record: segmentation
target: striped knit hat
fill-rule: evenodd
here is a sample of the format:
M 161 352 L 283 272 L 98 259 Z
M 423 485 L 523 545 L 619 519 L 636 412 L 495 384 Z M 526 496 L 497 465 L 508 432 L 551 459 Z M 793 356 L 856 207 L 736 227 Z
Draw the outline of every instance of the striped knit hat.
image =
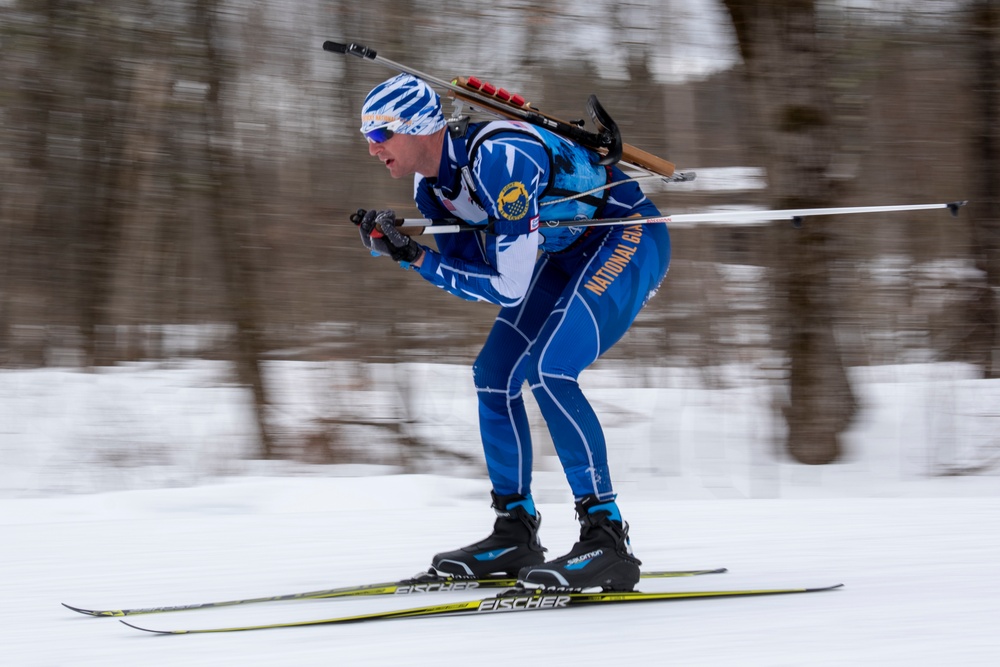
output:
M 401 74 L 376 86 L 366 97 L 362 110 L 362 121 L 361 132 L 365 133 L 381 127 L 389 127 L 394 133 L 414 135 L 427 135 L 432 134 L 445 127 L 446 123 L 438 94 L 425 82 L 409 74 Z

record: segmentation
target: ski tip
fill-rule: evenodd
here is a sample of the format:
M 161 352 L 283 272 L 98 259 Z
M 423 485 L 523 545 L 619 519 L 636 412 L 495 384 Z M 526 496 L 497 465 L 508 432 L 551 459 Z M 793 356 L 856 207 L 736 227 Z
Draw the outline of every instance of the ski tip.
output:
M 61 603 L 64 607 L 75 612 L 86 615 L 92 616 L 96 616 L 98 614 L 94 611 L 75 607 L 65 603 Z
M 187 631 L 168 631 L 151 629 L 132 624 L 124 620 L 120 620 L 120 623 L 134 629 L 153 634 L 162 635 L 183 634 L 187 634 Z
M 65 608 L 84 615 L 95 617 L 106 617 L 123 616 L 125 615 L 122 611 L 100 610 L 95 610 L 80 608 L 65 603 L 61 603 Z
M 825 591 L 839 589 L 844 587 L 844 583 L 839 583 L 834 585 L 823 587 L 808 589 L 806 590 L 813 591 Z

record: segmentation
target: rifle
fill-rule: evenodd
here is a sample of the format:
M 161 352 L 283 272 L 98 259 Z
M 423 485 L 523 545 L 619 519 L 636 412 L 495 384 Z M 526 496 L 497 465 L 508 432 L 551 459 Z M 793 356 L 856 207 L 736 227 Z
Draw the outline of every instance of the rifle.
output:
M 409 74 L 448 91 L 451 96 L 475 108 L 498 117 L 524 121 L 551 131 L 593 150 L 602 155 L 598 164 L 609 165 L 621 162 L 673 181 L 693 180 L 694 173 L 677 174 L 675 164 L 623 142 L 619 127 L 594 94 L 587 101 L 587 110 L 597 130 L 593 132 L 583 128 L 583 121 L 566 121 L 544 113 L 531 105 L 522 97 L 474 77 L 458 77 L 450 81 L 443 80 L 385 58 L 369 47 L 355 43 L 345 44 L 326 40 L 322 48 L 329 52 L 352 55 L 381 64 L 398 72 Z

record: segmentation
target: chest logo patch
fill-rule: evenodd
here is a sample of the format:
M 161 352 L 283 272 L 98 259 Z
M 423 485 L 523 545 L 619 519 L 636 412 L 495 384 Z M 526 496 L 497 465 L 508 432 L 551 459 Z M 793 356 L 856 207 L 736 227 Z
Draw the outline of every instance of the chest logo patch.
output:
M 504 218 L 510 220 L 517 220 L 523 217 L 527 213 L 529 200 L 528 194 L 525 185 L 517 181 L 507 184 L 500 193 L 497 204 L 499 214 Z

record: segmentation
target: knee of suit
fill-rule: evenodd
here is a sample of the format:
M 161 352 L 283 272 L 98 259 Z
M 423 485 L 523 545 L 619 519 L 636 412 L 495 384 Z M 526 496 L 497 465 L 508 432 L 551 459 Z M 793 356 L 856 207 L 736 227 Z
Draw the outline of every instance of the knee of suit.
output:
M 474 384 L 478 390 L 505 391 L 509 393 L 516 393 L 511 391 L 511 369 L 481 355 L 472 366 Z
M 556 355 L 550 354 L 537 356 L 533 355 L 529 358 L 526 368 L 526 376 L 530 386 L 535 387 L 542 383 L 543 376 L 556 377 L 567 380 L 574 381 L 578 378 L 581 369 L 577 367 L 582 364 L 573 363 L 573 360 L 563 355 Z
M 530 359 L 526 369 L 526 374 L 527 380 L 530 386 L 535 387 L 540 383 L 542 372 L 541 366 L 534 358 Z

